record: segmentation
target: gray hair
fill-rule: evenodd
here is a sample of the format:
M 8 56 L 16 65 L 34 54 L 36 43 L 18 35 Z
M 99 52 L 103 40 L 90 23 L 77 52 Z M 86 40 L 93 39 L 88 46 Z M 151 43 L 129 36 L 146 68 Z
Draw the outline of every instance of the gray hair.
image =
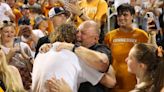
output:
M 82 30 L 86 28 L 93 27 L 95 28 L 95 32 L 99 35 L 100 35 L 100 29 L 98 23 L 94 22 L 96 21 L 90 20 L 86 20 L 88 21 L 85 21 L 79 25 L 78 30 Z

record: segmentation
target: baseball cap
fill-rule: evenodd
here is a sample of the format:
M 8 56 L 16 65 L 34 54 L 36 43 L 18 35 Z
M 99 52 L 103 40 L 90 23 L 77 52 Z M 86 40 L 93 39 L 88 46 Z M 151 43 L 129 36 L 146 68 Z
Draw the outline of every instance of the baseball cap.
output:
M 46 20 L 46 17 L 42 15 L 38 15 L 37 17 L 36 15 L 34 22 L 35 20 L 35 24 L 37 24 L 37 25 L 43 21 L 44 20 Z
M 20 8 L 20 10 L 30 9 L 28 8 L 30 7 L 26 5 L 22 5 Z
M 51 18 L 54 16 L 61 14 L 65 14 L 67 12 L 63 9 L 65 8 L 59 7 L 55 7 L 51 8 L 48 14 L 50 19 Z

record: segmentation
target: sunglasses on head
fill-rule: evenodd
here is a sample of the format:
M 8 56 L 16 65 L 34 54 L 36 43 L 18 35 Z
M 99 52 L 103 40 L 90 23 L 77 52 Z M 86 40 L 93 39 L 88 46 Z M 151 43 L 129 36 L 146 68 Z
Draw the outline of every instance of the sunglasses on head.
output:
M 15 22 L 11 21 L 4 20 L 3 23 L 6 24 L 10 24 Z

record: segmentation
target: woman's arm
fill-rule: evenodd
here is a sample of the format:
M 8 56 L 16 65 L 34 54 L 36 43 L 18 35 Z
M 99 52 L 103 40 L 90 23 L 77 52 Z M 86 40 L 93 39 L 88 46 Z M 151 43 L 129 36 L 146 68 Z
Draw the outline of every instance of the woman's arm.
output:
M 54 77 L 49 80 L 47 80 L 46 86 L 49 91 L 50 92 L 73 92 L 70 87 L 65 81 L 63 78 L 59 80 L 58 80 Z

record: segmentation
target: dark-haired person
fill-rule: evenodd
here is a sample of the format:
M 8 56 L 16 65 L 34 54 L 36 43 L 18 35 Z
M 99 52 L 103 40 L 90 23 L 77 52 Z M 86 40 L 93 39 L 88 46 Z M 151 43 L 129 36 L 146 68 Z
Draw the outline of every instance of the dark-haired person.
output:
M 136 82 L 136 78 L 134 74 L 129 73 L 127 70 L 127 65 L 125 62 L 125 58 L 127 57 L 130 50 L 136 42 L 137 43 L 143 43 L 148 41 L 148 37 L 147 33 L 142 30 L 137 28 L 133 28 L 132 23 L 133 17 L 135 13 L 134 7 L 133 7 L 129 4 L 121 4 L 117 9 L 117 20 L 119 27 L 120 28 L 111 31 L 106 34 L 105 40 L 105 44 L 108 45 L 112 52 L 113 63 L 112 64 L 116 73 L 116 78 L 117 82 L 116 86 L 112 89 L 112 92 L 127 92 L 131 90 L 135 87 Z

